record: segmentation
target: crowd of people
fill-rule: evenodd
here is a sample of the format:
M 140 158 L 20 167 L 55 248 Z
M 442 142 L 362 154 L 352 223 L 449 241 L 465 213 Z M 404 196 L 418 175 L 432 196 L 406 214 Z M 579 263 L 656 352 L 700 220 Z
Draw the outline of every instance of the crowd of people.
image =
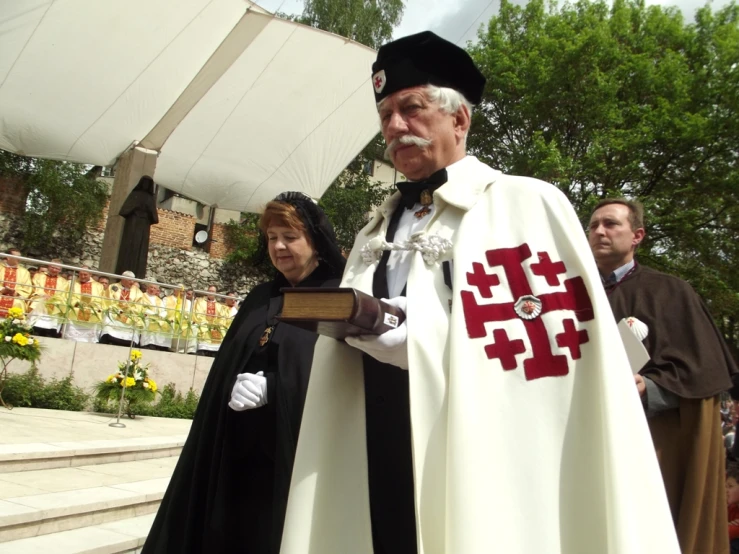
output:
M 95 273 L 85 265 L 79 267 L 73 280 L 70 270 L 62 270 L 62 259 L 53 259 L 46 265 L 38 267 L 31 265 L 25 266 L 18 261 L 22 253 L 16 248 L 10 248 L 0 271 L 0 318 L 4 318 L 11 307 L 22 309 L 37 336 L 72 339 L 76 341 L 136 347 L 209 356 L 214 357 L 238 310 L 238 294 L 232 291 L 218 297 L 216 286 L 207 287 L 209 294 L 195 297 L 194 290 L 178 285 L 166 293 L 157 283 L 140 284 L 131 271 L 125 271 L 119 281 L 111 283 L 109 277 Z
M 486 80 L 465 51 L 427 31 L 390 42 L 379 49 L 371 77 L 387 156 L 408 179 L 378 209 L 359 235 L 346 262 L 336 262 L 334 235 L 319 207 L 297 193 L 283 193 L 267 205 L 259 226 L 278 278 L 250 292 L 211 369 L 193 426 L 142 553 L 387 554 L 502 552 L 513 554 L 593 552 L 605 554 L 730 554 L 730 524 L 739 530 L 739 474 L 726 471 L 719 402 L 739 372 L 704 303 L 685 281 L 638 264 L 635 254 L 646 233 L 642 205 L 626 198 L 605 199 L 594 208 L 586 233 L 567 198 L 552 185 L 534 179 L 503 175 L 465 152 L 473 105 L 479 104 Z M 373 295 L 405 311 L 406 319 L 392 331 L 337 340 L 279 323 L 283 287 L 330 287 L 340 283 Z M 615 324 L 624 319 L 650 356 L 644 367 L 632 367 Z
M 586 231 L 565 195 L 549 183 L 497 172 L 465 151 L 472 110 L 481 100 L 486 80 L 465 50 L 427 31 L 393 41 L 380 48 L 370 76 L 388 157 L 408 181 L 379 207 L 344 260 L 325 212 L 301 193 L 283 193 L 267 204 L 259 224 L 261 240 L 278 277 L 251 290 L 226 333 L 209 325 L 228 313 L 212 295 L 193 300 L 182 288 L 162 300 L 155 285 L 142 292 L 127 278 L 105 290 L 100 340 L 156 340 L 169 324 L 178 336 L 177 313 L 204 314 L 197 339 L 222 345 L 210 370 L 191 429 L 145 545 L 142 554 L 279 554 L 449 554 L 487 552 L 514 554 L 730 554 L 739 548 L 739 470 L 726 462 L 720 400 L 737 380 L 739 370 L 702 300 L 685 281 L 641 265 L 635 255 L 646 234 L 644 207 L 629 198 L 605 198 L 594 208 Z M 406 318 L 390 331 L 335 340 L 279 321 L 285 287 L 333 287 L 339 285 L 367 292 L 404 311 Z M 25 269 L 9 265 L 4 269 L 3 310 L 17 302 L 32 311 L 48 304 L 49 277 L 64 283 L 51 266 L 32 283 Z M 632 367 L 616 326 L 623 319 L 650 356 L 643 367 Z M 80 326 L 94 286 L 79 278 L 68 324 Z M 130 323 L 143 314 L 143 328 Z

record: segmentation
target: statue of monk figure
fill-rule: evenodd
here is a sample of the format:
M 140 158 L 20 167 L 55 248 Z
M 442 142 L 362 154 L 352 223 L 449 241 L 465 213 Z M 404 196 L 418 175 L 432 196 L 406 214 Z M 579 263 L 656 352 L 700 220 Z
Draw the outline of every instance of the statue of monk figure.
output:
M 116 273 L 121 274 L 127 270 L 133 271 L 136 276 L 143 278 L 146 274 L 149 244 L 150 226 L 159 222 L 154 194 L 154 183 L 152 178 L 148 176 L 143 176 L 135 188 L 129 195 L 118 214 L 126 219 L 123 231 L 116 267 Z

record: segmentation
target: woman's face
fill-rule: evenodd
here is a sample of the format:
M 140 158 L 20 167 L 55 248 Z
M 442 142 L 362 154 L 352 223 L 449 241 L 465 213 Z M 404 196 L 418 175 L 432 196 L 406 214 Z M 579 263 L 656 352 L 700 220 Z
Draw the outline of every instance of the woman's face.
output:
M 290 284 L 295 285 L 299 283 L 317 267 L 318 263 L 316 252 L 308 240 L 306 234 L 291 227 L 274 225 L 267 228 L 268 251 L 272 263 L 279 272 L 283 274 Z

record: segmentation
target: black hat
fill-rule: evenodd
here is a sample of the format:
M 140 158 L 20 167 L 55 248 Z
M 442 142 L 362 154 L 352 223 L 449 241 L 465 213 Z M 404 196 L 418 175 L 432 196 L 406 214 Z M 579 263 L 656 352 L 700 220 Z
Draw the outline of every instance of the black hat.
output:
M 453 89 L 463 94 L 468 101 L 475 105 L 481 102 L 485 84 L 485 78 L 465 50 L 429 31 L 408 36 L 383 45 L 378 52 L 377 59 L 372 67 L 372 79 L 376 102 L 400 90 L 429 84 Z

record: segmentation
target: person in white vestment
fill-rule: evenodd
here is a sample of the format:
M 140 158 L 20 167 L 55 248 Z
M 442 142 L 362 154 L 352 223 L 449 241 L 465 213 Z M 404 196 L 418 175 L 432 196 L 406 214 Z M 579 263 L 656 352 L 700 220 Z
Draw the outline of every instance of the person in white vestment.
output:
M 98 343 L 106 300 L 104 287 L 98 282 L 93 280 L 88 266 L 82 265 L 79 270 L 77 278 L 74 282 L 73 291 L 71 298 L 71 308 L 67 313 L 68 319 L 63 337 L 80 342 Z
M 197 330 L 197 354 L 214 358 L 221 345 L 224 336 L 230 322 L 229 308 L 217 301 L 215 295 L 217 288 L 212 285 L 208 287 L 209 294 L 194 301 L 193 316 L 194 330 Z
M 172 327 L 168 320 L 166 307 L 163 301 L 160 297 L 160 289 L 157 284 L 151 283 L 146 285 L 146 292 L 141 301 L 144 317 L 144 327 L 141 331 L 139 345 L 143 348 L 166 351 L 170 350 L 172 343 Z
M 238 295 L 235 291 L 231 291 L 227 293 L 227 297 L 224 301 L 224 303 L 229 309 L 229 317 L 231 321 L 234 318 L 238 312 L 239 308 L 238 301 Z
M 383 299 L 407 313 L 404 323 L 382 335 L 347 338 L 346 343 L 322 336 L 317 341 L 293 473 L 281 550 L 282 554 L 677 554 L 679 550 L 651 440 L 625 352 L 577 215 L 565 196 L 552 185 L 532 178 L 503 175 L 465 152 L 473 105 L 481 104 L 486 80 L 465 50 L 427 31 L 381 46 L 370 75 L 387 152 L 395 167 L 410 180 L 382 204 L 356 239 L 341 283 Z M 495 113 L 482 112 L 495 125 Z
M 108 301 L 99 343 L 123 346 L 138 345 L 139 333 L 143 326 L 142 306 L 140 302 L 144 296 L 139 287 L 134 286 L 135 273 L 127 271 L 121 273 L 123 277 L 119 283 L 111 285 L 107 292 Z
M 167 319 L 173 330 L 172 345 L 172 349 L 176 352 L 191 353 L 195 353 L 197 345 L 197 338 L 192 327 L 191 312 L 192 303 L 189 299 L 185 298 L 185 288 L 183 284 L 179 284 L 176 288 L 174 288 L 171 295 L 165 297 L 164 304 L 167 311 Z
M 61 274 L 61 259 L 54 258 L 48 266 L 48 273 L 37 273 L 33 278 L 34 291 L 29 301 L 29 312 L 28 321 L 33 327 L 34 334 L 42 336 L 57 338 L 61 337 L 61 329 L 68 312 L 70 281 Z
M 33 285 L 29 271 L 21 265 L 15 256 L 21 256 L 21 252 L 16 248 L 12 247 L 7 250 L 10 255 L 5 258 L 4 264 L 0 265 L 0 320 L 5 319 L 10 308 L 16 308 L 21 310 L 25 313 L 27 310 L 27 300 L 34 290 Z

